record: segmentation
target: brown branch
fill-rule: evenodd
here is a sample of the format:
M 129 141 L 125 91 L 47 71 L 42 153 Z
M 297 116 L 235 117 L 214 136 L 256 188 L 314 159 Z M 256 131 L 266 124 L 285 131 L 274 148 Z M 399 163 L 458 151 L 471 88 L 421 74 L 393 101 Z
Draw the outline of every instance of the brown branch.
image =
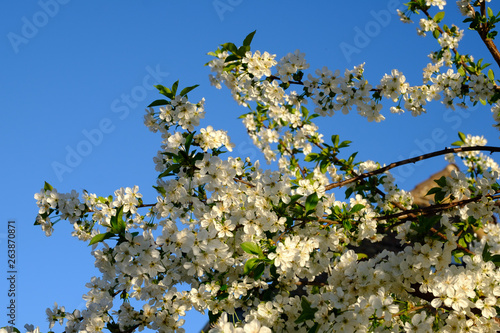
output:
M 492 39 L 485 37 L 481 36 L 482 39 L 488 49 L 498 65 L 500 68 L 500 53 L 497 48 Z
M 478 33 L 486 46 L 497 63 L 500 67 L 500 53 L 497 48 L 493 41 L 487 37 L 489 30 L 487 24 L 481 23 L 479 30 L 478 28 Z M 486 13 L 485 8 L 485 4 L 484 0 L 481 4 L 481 11 L 483 17 Z M 433 20 L 426 9 L 422 9 L 423 13 L 428 17 L 426 18 Z M 468 7 L 472 12 L 474 17 L 477 14 L 473 7 L 469 4 Z M 443 36 L 444 32 L 437 24 L 437 29 Z M 466 68 L 466 64 L 462 60 L 460 62 L 464 68 Z M 454 47 L 452 50 L 456 55 L 458 52 Z M 495 84 L 495 89 L 499 91 L 500 87 Z
M 244 184 L 250 187 L 254 187 L 256 186 L 252 184 L 239 178 L 234 178 L 232 179 L 236 182 L 239 182 Z
M 488 34 L 490 30 L 488 26 L 488 23 L 484 22 L 486 23 L 481 23 L 478 32 L 482 40 L 499 67 L 500 67 L 500 53 L 492 39 L 488 38 Z M 484 0 L 480 5 L 481 16 L 486 17 L 486 6 Z M 476 13 L 474 9 L 473 8 L 474 14 Z
M 448 239 L 445 235 L 438 231 L 434 228 L 431 228 L 430 231 L 432 232 L 443 239 L 444 240 L 448 241 Z M 470 250 L 469 249 L 464 247 L 457 243 L 455 243 L 457 247 L 458 248 L 463 251 L 469 254 L 469 255 L 473 255 L 474 253 Z
M 482 196 L 477 196 L 477 197 L 449 203 L 445 204 L 432 205 L 428 207 L 409 210 L 406 210 L 402 212 L 389 215 L 376 217 L 375 220 L 387 220 L 393 218 L 397 218 L 402 221 L 392 225 L 384 230 L 386 231 L 398 225 L 403 223 L 403 220 L 412 219 L 416 219 L 420 215 L 426 215 L 448 209 L 458 206 L 462 206 L 468 203 L 472 202 L 476 202 L 481 200 Z M 435 229 L 436 228 L 431 228 L 430 231 L 444 240 L 449 241 L 447 237 L 443 234 Z M 458 248 L 463 251 L 469 254 L 473 255 L 473 252 L 457 243 L 455 243 Z M 500 198 L 492 195 L 487 195 L 485 196 L 494 199 Z
M 457 206 L 461 206 L 471 202 L 475 202 L 480 200 L 483 196 L 479 196 L 471 199 L 466 199 L 449 203 L 432 205 L 427 207 L 407 210 L 397 213 L 376 217 L 374 219 L 379 221 L 382 220 L 387 220 L 395 218 L 400 219 L 406 219 L 409 217 L 416 217 L 420 215 L 427 215 L 435 212 L 453 208 Z M 490 194 L 488 197 L 492 197 Z
M 347 184 L 358 181 L 362 179 L 370 177 L 374 175 L 383 173 L 386 171 L 402 165 L 408 164 L 438 156 L 447 154 L 451 153 L 455 153 L 471 151 L 488 151 L 492 153 L 495 152 L 500 152 L 500 147 L 486 146 L 475 146 L 473 147 L 468 147 L 448 148 L 438 151 L 421 155 L 413 158 L 407 159 L 392 163 L 386 166 L 370 172 L 364 173 L 352 178 L 339 182 L 330 184 L 325 187 L 325 190 L 329 190 L 334 188 L 341 187 Z
M 279 81 L 283 82 L 280 77 L 273 75 L 266 77 L 271 80 L 279 80 Z M 288 81 L 288 83 L 292 84 L 303 85 L 305 84 L 301 81 Z

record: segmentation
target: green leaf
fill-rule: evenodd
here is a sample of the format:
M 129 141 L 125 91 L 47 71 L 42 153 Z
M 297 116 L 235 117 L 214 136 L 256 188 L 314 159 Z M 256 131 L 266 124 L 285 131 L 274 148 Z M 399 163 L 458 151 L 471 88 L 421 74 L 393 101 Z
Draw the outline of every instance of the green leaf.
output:
M 425 196 L 426 196 L 430 195 L 435 194 L 442 191 L 441 187 L 435 187 L 433 188 L 432 188 L 427 192 Z
M 437 224 L 440 219 L 440 216 L 429 216 L 429 217 L 420 215 L 422 216 L 419 216 L 417 221 L 412 222 L 412 226 L 411 224 L 412 229 L 416 230 L 419 235 L 426 234 L 431 228 L 435 226 L 436 222 Z
M 194 133 L 190 133 L 186 138 L 185 145 L 186 152 L 188 152 L 190 147 L 192 143 L 195 132 L 192 132 Z
M 319 310 L 316 308 L 312 308 L 311 305 L 305 297 L 302 297 L 301 302 L 302 311 L 300 315 L 294 322 L 298 324 L 306 321 L 307 320 L 314 320 L 314 314 Z
M 277 268 L 274 263 L 275 262 L 273 262 L 270 267 L 270 272 L 271 276 L 275 279 L 278 279 L 279 276 L 277 272 Z
M 123 206 L 120 206 L 117 211 L 116 215 L 112 216 L 110 220 L 111 226 L 111 232 L 115 234 L 120 234 L 124 232 L 126 227 L 125 223 L 123 219 Z
M 305 211 L 307 212 L 311 211 L 315 209 L 319 200 L 318 196 L 316 192 L 315 192 L 311 194 L 306 198 L 305 207 Z
M 494 14 L 491 8 L 489 7 L 488 6 L 487 12 L 489 17 L 493 17 L 494 15 Z
M 328 167 L 330 166 L 331 162 L 326 160 L 324 160 L 320 162 L 320 169 L 321 173 L 325 174 L 326 172 Z
M 334 146 L 335 147 L 337 148 L 338 146 L 339 140 L 339 136 L 337 135 L 332 135 L 331 139 Z
M 230 55 L 225 58 L 225 62 L 230 62 L 239 60 L 242 57 L 237 54 L 232 54 Z
M 174 97 L 174 93 L 173 95 L 170 89 L 165 87 L 161 85 L 155 85 L 154 87 L 158 89 L 160 94 L 161 94 L 171 99 L 175 98 Z
M 239 246 L 246 252 L 250 254 L 256 255 L 260 257 L 264 257 L 262 250 L 256 243 L 252 242 L 244 242 Z
M 256 32 L 256 30 L 254 30 L 254 31 L 247 35 L 244 40 L 243 42 L 243 46 L 250 46 L 251 43 Z
M 260 278 L 264 272 L 265 270 L 265 263 L 261 261 L 254 269 L 253 272 L 253 279 L 256 280 Z
M 440 33 L 436 28 L 433 32 L 433 34 L 434 38 L 438 39 L 440 35 Z
M 361 204 L 357 204 L 355 205 L 351 208 L 350 213 L 355 213 L 363 209 L 364 207 L 365 209 L 365 206 Z
M 53 189 L 53 188 L 49 183 L 45 182 L 44 183 L 44 190 L 47 191 L 52 191 Z
M 483 249 L 482 256 L 484 261 L 489 261 L 491 257 L 491 253 L 489 251 L 490 247 L 488 243 L 486 243 Z
M 443 199 L 444 201 L 445 196 L 445 192 L 443 191 L 439 192 L 437 192 L 434 196 L 434 200 L 436 203 L 440 203 Z
M 106 239 L 108 239 L 114 236 L 115 236 L 115 234 L 111 232 L 105 232 L 107 233 L 98 234 L 94 236 L 91 240 L 89 244 L 89 246 L 99 242 L 101 242 Z
M 309 114 L 309 110 L 303 106 L 301 106 L 301 110 L 303 115 L 303 117 L 307 119 L 307 118 Z
M 315 333 L 319 332 L 320 325 L 318 324 L 320 323 L 315 323 L 308 331 L 308 333 Z
M 154 188 L 160 193 L 164 196 L 166 196 L 166 191 L 164 187 L 158 186 L 153 186 L 153 188 Z
M 149 107 L 153 107 L 158 106 L 167 105 L 170 103 L 167 100 L 163 99 L 159 99 L 157 100 L 156 100 L 149 105 L 147 106 Z
M 172 85 L 171 92 L 172 90 L 172 95 L 175 97 L 177 89 L 179 84 L 179 80 L 178 80 Z
M 447 184 L 446 177 L 444 176 L 443 176 L 438 179 L 433 181 L 435 182 L 441 187 L 445 187 Z
M 350 143 L 352 143 L 352 141 L 345 140 L 347 141 L 342 141 L 338 147 L 339 148 L 349 147 Z
M 290 196 L 290 201 L 289 205 L 292 205 L 293 204 L 302 197 L 301 195 L 297 194 L 296 195 Z
M 233 54 L 237 54 L 238 49 L 237 48 L 234 43 L 225 43 L 221 45 L 223 48 L 233 53 Z
M 482 255 L 484 262 L 491 261 L 498 267 L 500 266 L 500 255 L 492 255 L 489 250 L 490 248 L 490 247 L 486 242 Z
M 346 189 L 345 194 L 345 199 L 349 198 L 353 192 L 354 190 L 354 188 L 352 187 L 350 187 Z
M 246 52 L 250 51 L 250 46 L 242 46 L 240 47 L 239 47 L 237 52 L 236 55 L 242 58 L 245 57 Z
M 459 69 L 458 67 L 458 72 L 461 76 L 465 76 L 466 74 L 464 69 L 462 65 Z
M 222 311 L 217 311 L 219 312 L 215 314 L 211 311 L 208 311 L 209 317 L 210 328 L 211 327 L 213 327 L 215 323 L 216 323 L 223 313 Z
M 467 248 L 467 244 L 463 238 L 461 238 L 458 240 L 458 244 L 463 247 L 466 248 Z
M 305 161 L 308 162 L 314 161 L 319 158 L 319 154 L 315 153 L 311 153 L 309 154 L 305 157 Z
M 184 96 L 188 93 L 194 89 L 199 86 L 198 84 L 196 85 L 184 88 L 180 93 L 180 96 Z
M 257 265 L 262 262 L 261 261 L 259 258 L 254 258 L 247 260 L 247 261 L 244 266 L 244 274 L 248 275 L 250 273 L 256 269 Z
M 158 176 L 158 178 L 162 178 L 167 176 L 174 175 L 179 172 L 180 168 L 180 165 L 178 164 L 172 164 L 163 172 Z
M 465 143 L 462 141 L 456 141 L 452 143 L 452 146 L 461 146 Z
M 350 231 L 352 229 L 352 225 L 351 221 L 347 220 L 343 220 L 342 223 L 343 227 L 346 231 Z
M 465 142 L 466 138 L 466 135 L 463 133 L 462 132 L 458 132 L 458 135 L 461 141 Z
M 444 10 L 443 12 L 438 12 L 433 18 L 434 22 L 438 23 L 441 22 L 445 15 L 445 14 Z
M 357 253 L 357 259 L 359 260 L 368 259 L 368 255 L 364 253 Z

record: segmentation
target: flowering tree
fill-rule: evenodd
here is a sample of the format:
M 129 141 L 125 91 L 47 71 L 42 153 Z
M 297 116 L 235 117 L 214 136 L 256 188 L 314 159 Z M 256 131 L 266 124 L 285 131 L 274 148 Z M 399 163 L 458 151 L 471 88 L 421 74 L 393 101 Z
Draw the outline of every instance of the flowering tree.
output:
M 394 331 L 487 332 L 500 330 L 497 314 L 500 304 L 500 229 L 494 216 L 499 212 L 499 167 L 486 152 L 499 152 L 499 147 L 486 146 L 486 139 L 460 133 L 456 146 L 383 166 L 374 161 L 358 161 L 355 154 L 346 157 L 342 150 L 350 144 L 335 135 L 328 139 L 319 133 L 314 119 L 355 110 L 369 121 L 382 122 L 382 101 L 387 101 L 392 113 L 410 112 L 414 117 L 423 113 L 428 102 L 439 101 L 450 109 L 479 103 L 491 105 L 495 126 L 500 126 L 500 90 L 492 70 L 469 54 L 459 52 L 458 45 L 464 33 L 457 25 L 442 25 L 444 0 L 411 0 L 399 17 L 409 23 L 411 15 L 421 15 L 419 33 L 432 35 L 440 46 L 423 72 L 423 84 L 411 87 L 396 68 L 373 86 L 364 77 L 363 64 L 342 72 L 324 67 L 311 72 L 303 54 L 296 50 L 277 61 L 275 55 L 250 49 L 254 33 L 247 35 L 241 46 L 226 42 L 212 54 L 210 82 L 218 88 L 226 85 L 237 102 L 250 110 L 241 116 L 251 138 L 269 162 L 276 161 L 275 170 L 265 170 L 258 161 L 224 156 L 233 146 L 225 131 L 199 127 L 199 121 L 204 115 L 204 100 L 192 104 L 187 96 L 196 86 L 179 89 L 177 81 L 170 87 L 156 86 L 164 98 L 150 104 L 144 122 L 152 132 L 161 132 L 162 146 L 154 160 L 158 175 L 156 201 L 145 204 L 138 188 L 121 188 L 108 197 L 89 193 L 60 193 L 47 183 L 35 197 L 40 211 L 36 221 L 49 237 L 57 220 L 67 220 L 75 226 L 72 235 L 92 246 L 96 266 L 102 275 L 89 281 L 86 310 L 70 312 L 59 306 L 47 310 L 50 326 L 65 322 L 65 332 L 89 331 L 131 332 L 147 328 L 161 332 L 182 332 L 185 310 L 208 311 L 213 332 L 269 332 Z M 399 188 L 390 172 L 395 167 L 440 155 L 452 162 L 456 156 L 464 163 L 464 171 L 453 170 L 450 177 L 439 178 L 427 194 L 431 204 L 417 206 L 410 193 Z M 484 2 L 457 0 L 464 22 L 481 37 L 496 63 L 500 65 L 500 55 L 494 43 L 495 25 L 500 19 Z M 334 196 L 333 189 L 342 189 L 346 198 Z M 244 312 L 244 319 L 233 317 L 236 308 Z M 190 286 L 186 292 L 176 289 L 182 283 Z M 398 243 L 388 248 L 387 238 Z

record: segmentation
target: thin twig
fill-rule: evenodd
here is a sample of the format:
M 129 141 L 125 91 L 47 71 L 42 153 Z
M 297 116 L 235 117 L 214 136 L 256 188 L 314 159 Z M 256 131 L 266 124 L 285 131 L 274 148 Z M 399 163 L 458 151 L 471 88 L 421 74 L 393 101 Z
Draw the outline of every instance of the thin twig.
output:
M 329 190 L 334 188 L 341 187 L 347 184 L 366 178 L 370 177 L 374 175 L 384 173 L 384 172 L 399 166 L 416 162 L 434 157 L 451 153 L 455 153 L 471 151 L 488 151 L 492 153 L 495 152 L 500 152 L 500 147 L 486 146 L 475 146 L 473 147 L 468 147 L 448 148 L 430 153 L 425 154 L 411 158 L 392 163 L 386 166 L 370 172 L 364 173 L 352 178 L 350 178 L 340 182 L 330 184 L 325 187 L 325 190 Z

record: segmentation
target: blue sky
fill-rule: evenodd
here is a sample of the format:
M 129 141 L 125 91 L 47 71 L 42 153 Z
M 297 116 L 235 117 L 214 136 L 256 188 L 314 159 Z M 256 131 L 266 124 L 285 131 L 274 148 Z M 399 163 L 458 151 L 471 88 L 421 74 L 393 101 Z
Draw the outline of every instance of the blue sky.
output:
M 159 147 L 160 138 L 143 125 L 144 107 L 159 97 L 152 85 L 159 83 L 169 86 L 179 78 L 182 87 L 201 84 L 190 96 L 193 102 L 205 96 L 207 113 L 202 125 L 227 130 L 236 146 L 234 153 L 243 157 L 262 158 L 246 136 L 244 127 L 237 118 L 245 110 L 234 103 L 227 90 L 216 90 L 208 81 L 209 68 L 202 66 L 211 58 L 205 54 L 224 42 L 240 43 L 248 33 L 257 29 L 252 48 L 277 54 L 279 58 L 298 49 L 305 53 L 312 69 L 324 67 L 343 70 L 365 62 L 366 76 L 373 84 L 393 68 L 401 70 L 412 85 L 420 84 L 422 68 L 428 63 L 427 54 L 439 48 L 432 37 L 424 39 L 416 35 L 416 25 L 401 24 L 392 9 L 402 6 L 403 1 L 310 2 L 306 7 L 304 1 L 271 2 L 242 0 L 182 1 L 141 0 L 133 1 L 96 1 L 43 0 L 3 3 L 0 18 L 0 66 L 1 146 L 3 155 L 0 230 L 2 280 L 0 288 L 1 325 L 6 323 L 5 309 L 8 304 L 6 275 L 7 267 L 6 248 L 7 220 L 14 220 L 16 227 L 17 327 L 32 323 L 47 332 L 45 309 L 56 301 L 68 310 L 85 306 L 80 296 L 88 291 L 84 286 L 95 273 L 89 247 L 70 236 L 71 226 L 65 222 L 58 224 L 52 237 L 47 238 L 41 230 L 33 225 L 37 210 L 33 196 L 48 181 L 61 192 L 86 190 L 101 195 L 112 194 L 117 188 L 138 185 L 146 202 L 152 202 L 157 195 L 151 187 L 157 177 L 152 159 Z M 456 140 L 458 131 L 485 135 L 491 145 L 498 145 L 498 131 L 492 127 L 492 117 L 488 107 L 478 106 L 466 112 L 452 112 L 433 102 L 425 115 L 414 119 L 410 114 L 393 115 L 385 108 L 386 121 L 372 124 L 353 113 L 347 116 L 340 114 L 321 122 L 321 128 L 326 137 L 338 133 L 341 139 L 354 141 L 351 151 L 359 151 L 358 158 L 388 163 L 446 147 Z M 442 157 L 395 171 L 402 188 L 409 190 L 416 184 L 446 164 Z M 461 45 L 462 53 L 470 52 L 491 62 L 477 36 L 470 32 Z M 204 317 L 190 315 L 185 326 L 187 332 L 197 332 L 206 321 Z M 451 0 L 444 23 L 457 22 L 460 14 Z

